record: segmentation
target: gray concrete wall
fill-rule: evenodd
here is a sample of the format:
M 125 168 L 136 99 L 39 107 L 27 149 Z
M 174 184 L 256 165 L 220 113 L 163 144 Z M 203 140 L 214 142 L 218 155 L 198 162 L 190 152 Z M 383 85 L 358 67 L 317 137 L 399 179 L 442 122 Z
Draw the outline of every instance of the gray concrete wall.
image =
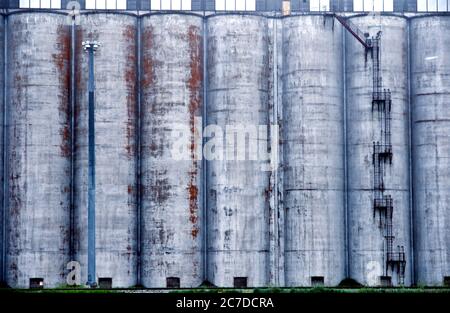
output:
M 345 276 L 345 223 L 344 200 L 344 111 L 342 73 L 342 27 L 331 18 L 317 15 L 286 18 L 283 22 L 283 139 L 283 149 L 285 228 L 285 280 L 287 286 L 311 286 L 311 276 L 323 276 L 325 285 L 338 285 Z
M 153 15 L 142 18 L 142 73 L 141 88 L 142 92 L 141 121 L 142 220 L 142 268 L 141 272 L 142 284 L 146 287 L 166 287 L 166 277 L 179 277 L 181 287 L 197 287 L 203 282 L 203 238 L 206 230 L 202 228 L 203 217 L 202 192 L 202 162 L 197 157 L 197 149 L 201 143 L 200 132 L 202 125 L 196 125 L 196 118 L 202 116 L 202 84 L 203 78 L 202 59 L 203 22 L 201 17 L 189 15 Z M 182 131 L 189 134 L 187 139 L 180 142 L 177 135 Z M 178 158 L 176 151 L 186 151 Z
M 7 84 L 8 96 L 7 100 L 8 120 L 6 127 L 9 143 L 7 157 L 8 178 L 7 239 L 6 282 L 13 287 L 29 287 L 29 278 L 43 278 L 45 287 L 56 287 L 65 283 L 65 266 L 69 260 L 69 237 L 70 159 L 71 155 L 69 93 L 70 69 L 69 65 L 70 47 L 70 28 L 65 24 L 66 20 L 64 15 L 43 13 L 22 13 L 8 16 L 8 80 Z
M 379 227 L 378 214 L 374 215 L 373 204 L 373 181 L 374 169 L 372 158 L 374 141 L 380 141 L 380 126 L 376 111 L 372 111 L 372 70 L 373 64 L 370 53 L 365 60 L 363 46 L 347 32 L 346 37 L 346 71 L 347 105 L 348 203 L 349 263 L 350 277 L 365 285 L 379 285 L 379 276 L 385 275 L 385 248 L 384 229 Z M 393 199 L 393 216 L 394 250 L 399 244 L 405 247 L 407 262 L 406 266 L 405 285 L 411 284 L 411 278 L 410 221 L 409 186 L 408 107 L 408 84 L 407 77 L 408 69 L 407 20 L 401 17 L 372 15 L 372 16 L 351 18 L 350 20 L 364 31 L 369 33 L 371 37 L 382 31 L 381 40 L 381 73 L 384 88 L 388 88 L 392 91 L 391 129 L 393 156 L 392 165 L 387 164 L 385 170 L 385 194 L 390 194 Z M 393 285 L 398 284 L 396 273 L 391 271 L 386 274 L 392 277 Z
M 75 216 L 75 260 L 80 261 L 83 278 L 87 275 L 87 230 L 88 150 L 88 53 L 82 50 L 82 41 L 98 41 L 102 44 L 95 54 L 95 91 L 96 195 L 96 230 L 97 276 L 101 278 L 112 278 L 113 287 L 129 287 L 137 284 L 137 211 L 136 198 L 137 184 L 136 169 L 137 149 L 136 145 L 137 103 L 137 87 L 136 38 L 137 20 L 134 16 L 119 14 L 82 14 L 76 29 L 75 61 L 77 68 L 75 77 L 76 87 L 75 120 L 74 200 Z
M 450 61 L 449 57 L 450 39 L 450 18 L 441 16 L 431 16 L 422 18 L 415 18 L 411 20 L 410 30 L 411 46 L 412 128 L 414 211 L 414 224 L 417 283 L 421 285 L 442 285 L 445 276 L 450 276 L 450 116 L 449 110 L 450 92 Z

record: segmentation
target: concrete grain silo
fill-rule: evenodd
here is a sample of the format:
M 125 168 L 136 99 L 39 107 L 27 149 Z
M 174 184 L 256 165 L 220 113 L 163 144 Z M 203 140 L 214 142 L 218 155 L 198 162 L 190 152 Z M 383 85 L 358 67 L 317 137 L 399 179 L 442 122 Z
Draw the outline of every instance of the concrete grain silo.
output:
M 345 277 L 345 221 L 344 198 L 344 117 L 342 71 L 342 27 L 334 18 L 321 15 L 292 17 L 283 19 L 283 126 L 284 192 L 285 222 L 285 278 L 287 286 L 338 285 Z
M 112 287 L 129 287 L 137 285 L 137 208 L 136 201 L 137 181 L 136 170 L 137 150 L 136 143 L 137 107 L 137 78 L 136 43 L 137 18 L 133 15 L 114 13 L 88 13 L 80 15 L 80 24 L 76 26 L 75 45 L 76 78 L 75 129 L 74 197 L 75 217 L 74 222 L 75 258 L 81 265 L 82 284 L 86 283 L 87 275 L 87 230 L 88 150 L 88 55 L 83 49 L 82 41 L 98 41 L 101 45 L 95 53 L 95 141 L 96 165 L 95 169 L 96 191 L 96 257 L 97 277 L 101 284 L 112 284 Z
M 269 122 L 269 53 L 268 20 L 263 17 L 244 15 L 218 15 L 207 19 L 207 77 L 207 125 L 217 125 L 204 135 L 209 140 L 215 139 L 219 148 L 222 141 L 223 151 L 214 153 L 214 159 L 208 161 L 207 173 L 208 235 L 207 249 L 208 257 L 208 280 L 213 284 L 220 287 L 267 286 L 269 281 L 269 204 L 271 191 L 269 182 L 270 172 L 264 169 L 265 161 L 259 159 L 250 151 L 257 140 L 254 130 L 259 125 L 267 126 Z M 228 138 L 235 137 L 232 130 L 228 129 L 231 135 L 227 136 L 227 125 L 231 127 L 244 127 L 243 131 L 239 132 L 237 137 L 244 135 L 248 138 L 247 152 L 239 157 L 239 145 Z
M 70 79 L 70 29 L 66 23 L 66 16 L 62 14 L 18 12 L 8 15 L 7 72 L 7 123 L 6 127 L 8 147 L 7 152 L 7 203 L 6 217 L 6 281 L 9 286 L 23 288 L 40 286 L 55 287 L 65 284 L 65 267 L 69 260 L 69 216 L 71 155 L 69 89 Z
M 232 12 L 228 3 L 225 11 L 201 11 L 203 1 L 192 2 L 192 11 L 132 11 L 136 3 L 126 2 L 128 11 L 109 9 L 75 11 L 44 9 L 48 2 L 6 1 L 7 9 L 0 11 L 0 255 L 0 283 L 15 288 L 64 287 L 73 277 L 84 286 L 88 277 L 88 200 L 95 196 L 96 281 L 102 287 L 195 288 L 203 284 L 220 287 L 333 286 L 350 283 L 352 279 L 364 286 L 450 286 L 450 55 L 450 18 L 449 14 L 404 12 L 400 1 L 394 2 L 394 12 L 324 12 L 308 12 L 319 7 L 292 3 L 292 12 L 272 10 L 276 7 L 258 4 L 254 12 Z M 89 57 L 82 44 L 88 40 L 101 43 L 94 56 L 95 97 L 89 99 Z M 89 143 L 89 100 L 95 100 L 95 146 Z M 88 152 L 95 148 L 95 189 L 88 187 L 90 172 Z M 70 277 L 69 261 L 79 261 L 82 275 Z M 389 8 L 385 0 L 369 6 L 361 1 L 365 10 Z M 445 1 L 428 1 L 427 10 L 442 8 Z M 338 3 L 330 3 L 330 10 L 344 8 Z M 19 6 L 40 6 L 29 10 Z
M 450 16 L 424 16 L 411 19 L 410 30 L 411 52 L 411 85 L 412 107 L 412 132 L 414 211 L 414 230 L 416 265 L 416 276 L 417 284 L 422 285 L 439 286 L 450 282 L 450 129 L 450 59 L 449 55 L 450 41 Z
M 348 212 L 349 260 L 350 277 L 365 285 L 411 285 L 412 264 L 410 245 L 410 218 L 409 163 L 409 146 L 408 63 L 407 20 L 403 17 L 376 14 L 351 18 L 350 22 L 369 34 L 369 39 L 376 40 L 377 34 L 381 31 L 379 62 L 375 62 L 376 49 L 367 50 L 347 31 L 345 37 L 346 65 L 345 69 L 346 81 L 347 107 L 346 109 L 347 123 Z M 405 257 L 406 263 L 397 259 Z M 383 151 L 373 150 L 380 146 Z M 385 109 L 380 113 L 382 105 Z
M 144 16 L 141 21 L 141 152 L 142 212 L 141 216 L 142 252 L 141 283 L 146 287 L 196 287 L 202 284 L 204 271 L 202 247 L 205 230 L 201 227 L 203 222 L 202 181 L 202 163 L 198 149 L 201 144 L 200 134 L 201 130 L 203 73 L 203 20 L 200 16 L 184 14 L 157 14 Z

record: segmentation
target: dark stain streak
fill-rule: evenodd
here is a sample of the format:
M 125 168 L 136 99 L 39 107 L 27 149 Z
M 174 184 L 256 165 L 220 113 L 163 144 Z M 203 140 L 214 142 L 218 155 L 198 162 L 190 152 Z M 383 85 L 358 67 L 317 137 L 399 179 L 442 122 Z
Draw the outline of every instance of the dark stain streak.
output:
M 67 26 L 62 25 L 58 27 L 57 32 L 58 33 L 57 40 L 58 52 L 52 55 L 53 61 L 57 67 L 59 72 L 58 76 L 61 81 L 59 92 L 59 104 L 58 109 L 62 120 L 62 124 L 59 132 L 61 137 L 61 142 L 60 146 L 61 152 L 61 156 L 66 157 L 70 157 L 71 153 L 70 115 L 69 97 L 70 83 L 70 53 L 71 38 L 69 30 Z
M 191 170 L 189 173 L 190 180 L 187 188 L 189 196 L 189 211 L 190 215 L 189 220 L 192 224 L 191 234 L 193 238 L 196 238 L 199 232 L 198 219 L 198 197 L 199 195 L 196 183 L 198 172 L 198 166 L 196 158 L 196 139 L 195 118 L 199 113 L 201 102 L 201 95 L 200 91 L 202 79 L 202 69 L 200 48 L 201 46 L 201 38 L 199 34 L 199 28 L 191 25 L 188 30 L 188 37 L 190 56 L 190 77 L 188 82 L 189 94 L 189 124 L 191 136 L 190 137 L 190 156 L 192 161 Z
M 135 84 L 137 76 L 136 73 L 135 38 L 135 29 L 133 25 L 128 25 L 124 30 L 122 35 L 126 41 L 130 43 L 128 49 L 127 48 L 128 53 L 126 57 L 126 66 L 124 74 L 124 78 L 126 83 L 127 95 L 127 113 L 126 132 L 127 144 L 125 148 L 126 149 L 128 158 L 131 159 L 135 155 L 136 151 L 135 140 L 134 141 L 136 129 L 135 127 L 136 115 L 136 86 Z

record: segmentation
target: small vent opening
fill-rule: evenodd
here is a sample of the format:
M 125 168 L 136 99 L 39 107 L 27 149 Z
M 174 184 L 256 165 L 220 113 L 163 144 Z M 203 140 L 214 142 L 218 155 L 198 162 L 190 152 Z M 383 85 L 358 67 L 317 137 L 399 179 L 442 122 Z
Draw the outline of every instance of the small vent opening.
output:
M 180 288 L 180 278 L 178 277 L 167 277 L 166 280 L 166 284 L 167 288 Z
M 44 279 L 42 278 L 30 278 L 30 282 L 29 283 L 30 289 L 40 289 L 44 288 Z
M 383 287 L 391 287 L 392 285 L 392 283 L 391 276 L 380 276 L 380 285 Z
M 314 287 L 324 286 L 324 277 L 322 276 L 312 276 L 311 279 L 311 285 Z
M 443 285 L 447 287 L 450 287 L 450 276 L 444 276 L 443 279 Z
M 102 289 L 111 289 L 112 287 L 112 278 L 106 277 L 102 277 L 104 278 L 99 278 L 99 288 Z
M 237 288 L 246 288 L 247 286 L 247 277 L 234 277 L 233 284 L 234 287 Z

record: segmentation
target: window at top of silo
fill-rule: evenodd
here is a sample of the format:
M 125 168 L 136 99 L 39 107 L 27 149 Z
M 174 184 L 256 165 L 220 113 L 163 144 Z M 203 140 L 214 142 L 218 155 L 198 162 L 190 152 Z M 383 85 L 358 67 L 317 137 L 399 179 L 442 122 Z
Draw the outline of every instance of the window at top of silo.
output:
M 441 12 L 445 12 L 449 11 L 450 3 L 450 1 L 446 0 L 417 0 L 417 11 L 420 12 L 434 12 L 438 11 Z
M 215 0 L 215 10 L 218 11 L 255 11 L 256 9 L 256 0 Z
M 417 0 L 417 10 L 418 12 L 422 12 L 426 11 L 426 2 L 428 1 L 424 0 Z
M 181 0 L 172 0 L 172 8 L 170 9 L 177 10 L 181 10 Z
M 95 0 L 85 0 L 85 9 L 95 9 Z
M 321 11 L 329 11 L 330 9 L 330 1 L 328 0 L 311 0 L 310 3 L 310 11 L 316 12 Z
M 19 8 L 32 8 L 51 9 L 60 9 L 61 7 L 61 0 L 20 0 L 19 3 Z
M 428 11 L 433 12 L 437 11 L 437 0 L 428 0 L 427 12 Z
M 363 11 L 363 0 L 354 0 L 353 3 L 353 10 L 358 12 Z
M 374 0 L 373 9 L 373 11 L 378 12 L 382 12 L 383 10 L 383 0 Z
M 150 0 L 150 11 L 169 10 L 191 10 L 191 0 Z
M 96 1 L 95 8 L 98 9 L 104 9 L 102 10 L 106 9 L 106 0 L 96 0 L 95 3 Z
M 116 9 L 116 0 L 106 0 L 106 9 Z
M 393 0 L 384 0 L 384 6 L 383 11 L 392 12 L 394 11 L 393 6 Z
M 448 11 L 448 5 L 447 0 L 438 0 L 438 11 L 439 11 L 443 12 Z
M 393 0 L 353 0 L 353 11 L 358 12 L 369 12 L 373 11 L 378 12 L 392 12 L 393 10 Z
M 124 10 L 126 10 L 127 6 L 127 4 L 126 0 L 117 0 L 117 9 Z
M 126 8 L 126 0 L 85 0 L 85 9 L 91 9 L 106 10 L 104 9 L 111 10 L 117 10 L 115 9 L 121 10 L 125 10 Z

